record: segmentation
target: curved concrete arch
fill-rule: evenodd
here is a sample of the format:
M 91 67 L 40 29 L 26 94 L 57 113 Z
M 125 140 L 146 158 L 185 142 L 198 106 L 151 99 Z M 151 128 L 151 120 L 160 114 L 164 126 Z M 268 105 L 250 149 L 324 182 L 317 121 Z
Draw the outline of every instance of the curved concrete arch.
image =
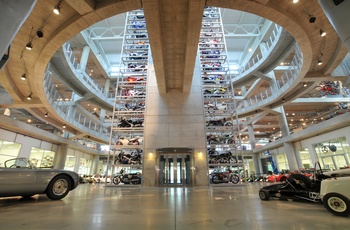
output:
M 43 82 L 45 70 L 51 58 L 55 53 L 64 43 L 89 26 L 104 19 L 120 14 L 137 9 L 142 7 L 139 1 L 130 0 L 128 1 L 121 1 L 117 2 L 113 1 L 106 1 L 102 3 L 104 4 L 97 5 L 95 10 L 85 15 L 80 15 L 76 14 L 58 28 L 55 31 L 50 37 L 41 51 L 37 59 L 34 70 L 34 75 L 37 76 L 36 80 L 30 85 L 34 89 L 42 89 L 36 92 L 43 103 L 47 107 L 51 107 L 47 100 L 45 98 L 45 92 L 43 86 Z M 136 2 L 139 4 L 130 4 L 126 4 L 126 2 Z
M 37 93 L 46 107 L 50 108 L 51 106 L 46 99 L 44 90 L 42 86 L 44 72 L 48 62 L 57 50 L 61 47 L 63 43 L 67 41 L 82 30 L 95 23 L 102 20 L 115 15 L 143 7 L 139 5 L 135 7 L 125 6 L 125 2 L 117 2 L 117 3 L 110 1 L 108 5 L 107 1 L 99 8 L 85 15 L 75 15 L 72 17 L 62 25 L 55 32 L 50 38 L 37 59 L 37 63 L 34 70 L 35 76 L 42 76 L 37 78 L 32 87 L 38 89 L 43 89 Z M 310 39 L 308 37 L 306 32 L 301 24 L 299 24 L 297 20 L 291 20 L 291 17 L 288 12 L 282 9 L 277 9 L 273 7 L 266 7 L 260 3 L 243 0 L 211 1 L 207 1 L 207 5 L 244 11 L 258 15 L 268 19 L 282 26 L 293 35 L 296 40 L 300 45 L 303 55 L 304 61 L 299 75 L 290 88 L 294 88 L 306 74 L 310 68 L 312 57 L 312 48 Z M 270 102 L 271 103 L 277 101 L 287 93 L 285 90 L 283 93 Z M 279 19 L 277 23 L 276 17 Z
M 267 0 L 268 3 L 265 5 L 256 1 L 240 0 L 228 0 L 224 1 L 212 0 L 207 0 L 206 5 L 243 11 L 258 15 L 272 21 L 286 29 L 295 39 L 299 45 L 302 51 L 303 57 L 303 64 L 299 75 L 291 86 L 290 88 L 294 88 L 300 82 L 310 69 L 312 61 L 313 53 L 312 47 L 312 43 L 307 33 L 307 31 L 301 23 L 286 10 L 282 8 L 278 8 L 278 5 L 270 3 Z M 286 91 L 277 98 L 281 98 L 288 92 Z

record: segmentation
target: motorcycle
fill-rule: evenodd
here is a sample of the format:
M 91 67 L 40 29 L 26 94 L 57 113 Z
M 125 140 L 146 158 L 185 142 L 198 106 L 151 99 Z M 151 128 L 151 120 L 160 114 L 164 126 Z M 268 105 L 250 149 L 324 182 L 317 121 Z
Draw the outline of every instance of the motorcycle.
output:
M 240 179 L 238 175 L 233 173 L 229 170 L 230 171 L 221 171 L 217 170 L 217 171 L 214 170 L 211 175 L 211 182 L 215 184 L 223 183 L 227 183 L 232 182 L 230 183 L 237 184 L 240 180 Z
M 138 145 L 142 144 L 143 140 L 143 137 L 135 136 L 137 137 L 131 138 L 129 140 L 128 145 Z
M 142 164 L 142 151 L 141 149 L 137 149 L 137 150 L 130 153 L 126 153 L 123 151 L 120 152 L 116 158 L 114 164 L 125 164 L 138 165 Z
M 129 139 L 123 136 L 122 137 L 121 136 L 117 142 L 116 140 L 116 145 L 138 145 L 142 144 L 143 140 L 143 137 L 135 136 L 137 137 L 129 138 Z
M 211 134 L 207 135 L 207 144 L 213 145 L 214 144 L 223 144 L 223 142 L 222 138 L 217 135 L 214 135 Z
M 123 128 L 138 127 L 142 127 L 143 125 L 143 120 L 141 119 L 133 120 L 129 119 L 129 120 L 124 117 L 125 118 L 121 118 L 119 123 L 118 126 L 119 127 Z
M 226 118 L 222 118 L 224 119 L 214 120 L 212 120 L 208 121 L 206 126 L 232 126 L 232 122 L 226 120 Z
M 208 152 L 208 163 L 211 164 L 228 163 L 232 164 L 233 163 L 237 163 L 238 161 L 236 157 L 232 155 L 233 154 L 229 151 L 221 153 L 215 150 L 209 149 Z
M 124 173 L 125 171 L 123 168 L 119 173 L 114 176 L 112 180 L 113 184 L 117 185 L 121 183 L 127 184 L 138 185 L 136 184 L 141 184 L 141 174 L 139 173 L 132 173 L 126 174 Z

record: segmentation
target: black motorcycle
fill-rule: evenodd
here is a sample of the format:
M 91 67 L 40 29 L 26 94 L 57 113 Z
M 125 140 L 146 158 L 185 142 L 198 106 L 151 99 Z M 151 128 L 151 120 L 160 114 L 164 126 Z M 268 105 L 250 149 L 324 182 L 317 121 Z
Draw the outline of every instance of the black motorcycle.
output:
M 143 120 L 141 119 L 131 120 L 130 118 L 129 120 L 125 118 L 121 118 L 119 123 L 118 126 L 119 127 L 123 128 L 138 127 L 142 127 L 143 125 Z
M 124 151 L 120 152 L 118 156 L 116 158 L 114 163 L 117 164 L 126 164 L 137 165 L 142 164 L 142 150 L 140 149 L 136 149 L 136 150 L 130 153 L 125 153 Z
M 112 182 L 116 185 L 120 184 L 120 183 L 136 185 L 139 184 L 141 184 L 141 174 L 139 173 L 132 173 L 126 174 L 124 173 L 125 171 L 123 168 L 120 172 L 113 177 Z

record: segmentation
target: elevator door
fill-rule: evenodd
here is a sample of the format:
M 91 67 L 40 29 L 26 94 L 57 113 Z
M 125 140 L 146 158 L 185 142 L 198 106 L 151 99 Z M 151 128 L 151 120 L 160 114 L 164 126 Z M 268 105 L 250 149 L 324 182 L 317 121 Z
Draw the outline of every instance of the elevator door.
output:
M 192 185 L 191 172 L 191 158 L 189 154 L 180 153 L 172 154 L 159 154 L 159 173 L 158 177 L 160 186 L 188 186 Z

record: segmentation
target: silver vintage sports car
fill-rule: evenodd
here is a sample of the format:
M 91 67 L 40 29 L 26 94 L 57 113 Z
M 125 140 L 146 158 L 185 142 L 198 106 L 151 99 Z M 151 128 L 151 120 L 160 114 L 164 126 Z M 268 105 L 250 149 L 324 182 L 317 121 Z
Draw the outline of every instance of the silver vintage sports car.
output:
M 27 158 L 14 158 L 16 159 L 11 159 L 4 162 L 4 167 L 0 167 L 0 197 L 17 196 L 29 197 L 38 194 L 46 194 L 48 198 L 55 200 L 59 200 L 65 197 L 69 192 L 77 187 L 79 179 L 79 175 L 72 171 L 53 169 L 36 168 Z

